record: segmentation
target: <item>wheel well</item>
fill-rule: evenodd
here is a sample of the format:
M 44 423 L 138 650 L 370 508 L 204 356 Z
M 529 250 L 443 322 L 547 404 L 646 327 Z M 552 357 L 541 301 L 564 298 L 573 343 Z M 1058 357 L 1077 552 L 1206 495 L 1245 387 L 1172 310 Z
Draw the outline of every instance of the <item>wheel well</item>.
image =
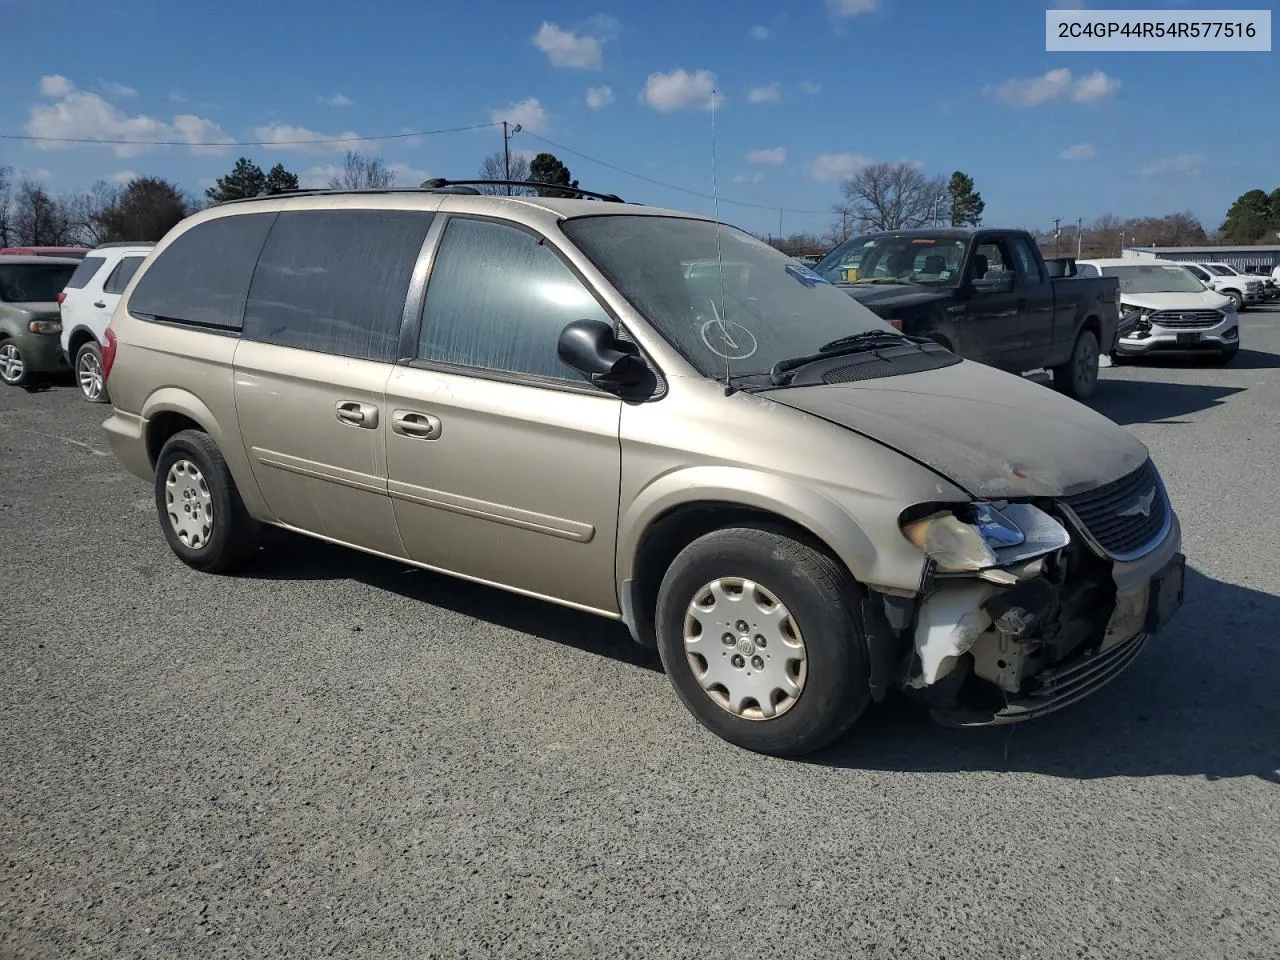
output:
M 153 468 L 158 460 L 159 453 L 169 438 L 184 430 L 194 430 L 205 432 L 200 424 L 185 415 L 170 411 L 164 411 L 152 418 L 148 426 L 147 439 L 147 449 L 150 462 Z
M 70 336 L 68 342 L 68 352 L 73 361 L 76 354 L 84 343 L 91 340 L 96 341 L 96 338 L 90 330 L 83 328 L 78 328 Z
M 1101 343 L 1101 325 L 1099 319 L 1094 316 L 1087 316 L 1081 325 L 1081 330 L 1088 330 L 1092 332 L 1097 340 Z
M 656 646 L 654 620 L 659 589 L 665 573 L 677 555 L 692 542 L 713 531 L 738 526 L 764 524 L 830 556 L 839 564 L 839 558 L 824 542 L 805 527 L 775 513 L 738 504 L 711 501 L 683 504 L 668 511 L 651 522 L 642 536 L 636 552 L 631 593 L 637 638 L 645 646 Z

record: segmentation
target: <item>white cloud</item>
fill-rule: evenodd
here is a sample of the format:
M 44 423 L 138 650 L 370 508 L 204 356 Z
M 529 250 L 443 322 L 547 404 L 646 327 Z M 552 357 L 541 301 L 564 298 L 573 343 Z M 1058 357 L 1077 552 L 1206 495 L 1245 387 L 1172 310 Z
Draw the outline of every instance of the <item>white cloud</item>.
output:
M 597 110 L 614 103 L 614 95 L 611 87 L 607 86 L 589 87 L 586 93 L 586 103 L 592 109 Z
M 771 30 L 767 27 L 763 25 L 755 25 L 750 29 L 749 34 L 752 39 L 758 41 L 764 41 L 770 38 L 771 34 Z
M 228 148 L 218 145 L 231 142 L 231 138 L 213 121 L 190 114 L 175 115 L 169 123 L 143 114 L 127 115 L 95 93 L 77 91 L 63 78 L 44 77 L 42 81 L 42 90 L 65 90 L 56 103 L 32 106 L 24 130 L 28 136 L 38 138 L 33 145 L 40 149 L 69 149 L 83 144 L 54 142 L 58 139 L 84 140 L 176 141 L 190 145 L 191 152 L 200 155 L 217 155 L 227 152 Z M 120 157 L 136 156 L 154 148 L 150 143 L 111 144 L 114 154 Z
M 984 88 L 985 92 L 999 101 L 1018 106 L 1035 106 L 1052 100 L 1065 98 L 1075 102 L 1084 103 L 1095 102 L 1111 96 L 1119 90 L 1121 82 L 1099 70 L 1085 76 L 1076 77 L 1068 67 L 1052 69 L 1041 76 L 1032 78 L 1015 78 Z
M 139 176 L 137 172 L 131 169 L 124 169 L 112 174 L 108 179 L 112 182 L 120 184 L 125 184 L 135 179 Z
M 70 93 L 74 89 L 74 85 L 64 76 L 55 74 L 42 76 L 40 80 L 41 91 L 45 96 L 55 98 L 62 97 Z
M 169 100 L 175 103 L 184 103 L 188 102 L 188 98 L 181 91 L 171 91 L 168 95 Z
M 879 4 L 878 0 L 826 0 L 826 6 L 831 17 L 836 20 L 850 19 L 859 15 L 875 11 Z
M 388 163 L 388 169 L 395 174 L 395 186 L 416 187 L 431 176 L 427 170 L 412 167 L 404 163 Z
M 779 165 L 786 161 L 787 153 L 786 148 L 781 146 L 774 148 L 763 148 L 750 150 L 746 156 L 747 162 L 753 164 Z
M 1085 143 L 1079 143 L 1066 148 L 1060 152 L 1059 158 L 1066 161 L 1074 161 L 1092 159 L 1097 156 L 1097 151 L 1091 144 Z
M 606 15 L 597 15 L 577 30 L 565 29 L 554 23 L 544 20 L 539 29 L 531 38 L 531 42 L 547 56 L 553 67 L 598 70 L 602 68 L 602 46 L 617 34 L 618 26 L 614 19 Z
M 1204 157 L 1201 153 L 1185 153 L 1159 158 L 1141 169 L 1140 173 L 1144 176 L 1172 175 L 1190 177 L 1196 177 L 1200 175 Z
M 358 140 L 359 134 L 351 131 L 335 134 L 330 134 L 314 131 L 304 127 L 276 122 L 255 127 L 252 132 L 254 140 L 262 141 L 267 145 L 282 150 L 295 150 L 301 152 L 321 153 L 326 152 L 344 152 L 357 146 L 350 141 Z
M 748 92 L 748 102 L 753 104 L 772 103 L 781 102 L 781 92 L 779 84 L 775 82 L 771 84 L 758 86 L 750 88 Z
M 103 80 L 99 81 L 102 88 L 108 95 L 117 98 L 133 98 L 137 96 L 138 91 L 134 88 L 122 83 Z
M 318 102 L 328 106 L 339 107 L 345 107 L 353 105 L 353 101 L 343 94 L 339 92 L 328 96 L 322 95 L 317 97 Z
M 660 112 L 668 112 L 681 109 L 711 109 L 714 100 L 716 106 L 723 102 L 723 96 L 715 90 L 716 74 L 706 70 L 698 70 L 692 73 L 682 69 L 676 69 L 666 73 L 653 73 L 648 76 L 641 97 L 642 101 Z
M 327 188 L 331 178 L 338 176 L 342 173 L 342 167 L 333 164 L 313 166 L 299 174 L 299 186 L 304 189 L 322 189 Z
M 504 120 L 514 124 L 520 124 L 526 131 L 539 134 L 547 131 L 549 124 L 549 117 L 537 98 L 528 98 L 491 111 L 491 120 L 497 124 Z
M 764 180 L 766 175 L 763 172 L 757 171 L 748 174 L 747 173 L 735 175 L 732 179 L 734 183 L 744 184 L 748 183 L 755 184 Z
M 809 166 L 809 173 L 814 179 L 822 181 L 833 181 L 840 180 L 850 177 L 859 169 L 873 162 L 872 158 L 863 155 L 852 153 L 823 154 L 813 160 Z
M 419 136 L 408 136 L 400 139 L 396 142 L 403 146 L 414 147 L 421 146 L 425 139 Z M 400 127 L 399 134 L 409 134 L 413 132 L 409 127 Z
M 821 84 L 809 80 L 801 81 L 800 88 L 804 93 L 811 95 L 815 95 L 821 92 L 823 88 Z

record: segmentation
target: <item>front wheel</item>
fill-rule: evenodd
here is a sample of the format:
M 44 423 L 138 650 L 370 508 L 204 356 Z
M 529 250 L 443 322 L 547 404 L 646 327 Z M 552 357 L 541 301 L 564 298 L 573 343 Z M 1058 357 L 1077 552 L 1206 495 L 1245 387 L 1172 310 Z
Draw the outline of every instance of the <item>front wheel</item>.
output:
M 1230 297 L 1233 301 L 1237 312 L 1244 312 L 1247 308 L 1243 295 L 1239 292 L 1235 291 L 1226 291 L 1226 295 Z
M 25 358 L 18 344 L 12 341 L 2 341 L 0 345 L 0 381 L 11 386 L 21 386 L 29 381 L 30 371 Z
M 1081 330 L 1074 347 L 1072 354 L 1067 362 L 1053 369 L 1054 386 L 1065 395 L 1077 400 L 1085 400 L 1093 394 L 1096 388 L 1099 374 L 1099 347 L 1096 335 L 1090 330 Z
M 865 642 L 856 620 L 860 588 L 835 560 L 807 545 L 766 527 L 743 527 L 715 531 L 694 541 L 676 557 L 661 583 L 656 614 L 658 649 L 666 671 L 681 700 L 701 724 L 725 740 L 749 750 L 780 756 L 798 756 L 824 747 L 848 729 L 871 701 Z

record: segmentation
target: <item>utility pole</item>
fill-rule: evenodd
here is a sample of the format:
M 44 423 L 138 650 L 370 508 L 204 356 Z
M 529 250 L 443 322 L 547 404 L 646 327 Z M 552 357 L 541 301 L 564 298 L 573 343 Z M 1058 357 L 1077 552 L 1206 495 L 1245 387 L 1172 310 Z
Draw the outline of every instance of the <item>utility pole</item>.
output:
M 509 128 L 508 121 L 502 121 L 504 148 L 504 179 L 511 180 L 509 141 L 511 136 L 521 131 L 522 127 L 518 123 Z M 509 183 L 506 188 L 507 195 L 511 195 L 511 187 Z
M 1059 250 L 1060 224 L 1062 218 L 1057 217 L 1052 219 L 1055 225 L 1054 238 L 1054 254 L 1055 258 L 1059 255 Z
M 783 234 L 782 232 L 783 228 L 782 224 L 783 218 L 783 210 L 781 207 L 779 211 L 778 228 L 778 233 L 779 241 L 781 241 Z
M 1082 218 L 1077 218 L 1077 259 L 1082 258 Z

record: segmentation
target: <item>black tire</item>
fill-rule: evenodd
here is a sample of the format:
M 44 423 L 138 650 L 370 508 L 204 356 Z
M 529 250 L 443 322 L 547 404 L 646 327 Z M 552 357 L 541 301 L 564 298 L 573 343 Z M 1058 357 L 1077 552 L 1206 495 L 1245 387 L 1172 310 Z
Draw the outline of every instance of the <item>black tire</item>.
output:
M 91 403 L 109 403 L 109 396 L 105 382 L 105 378 L 101 377 L 103 369 L 101 349 L 96 341 L 90 340 L 83 343 L 76 353 L 73 364 L 73 369 L 77 386 L 81 393 L 82 398 Z M 91 367 L 97 371 L 102 381 L 99 393 L 95 398 L 82 380 L 82 367 Z
M 1070 358 L 1067 362 L 1052 369 L 1054 387 L 1068 397 L 1082 401 L 1092 396 L 1096 388 L 1099 374 L 1099 347 L 1097 337 L 1091 330 L 1085 329 L 1078 336 Z
M 256 551 L 262 527 L 247 512 L 226 463 L 215 442 L 205 433 L 194 430 L 183 430 L 165 441 L 157 461 L 154 485 L 157 510 L 164 535 L 175 554 L 190 567 L 204 572 L 223 573 L 231 571 Z M 197 542 L 186 543 L 169 517 L 169 475 L 172 468 L 182 461 L 194 464 L 203 480 L 212 514 L 211 520 Z M 175 495 L 175 507 L 185 502 Z
M 844 733 L 863 712 L 871 698 L 865 642 L 857 618 L 861 589 L 834 558 L 764 526 L 722 529 L 698 538 L 675 558 L 661 583 L 656 612 L 657 644 L 664 667 L 681 700 L 702 725 L 726 741 L 749 750 L 777 756 L 798 756 L 819 749 Z M 749 719 L 729 711 L 703 689 L 685 648 L 685 616 L 690 605 L 705 586 L 723 578 L 749 579 L 768 590 L 789 610 L 804 644 L 805 672 L 804 684 L 789 708 L 770 719 Z M 726 657 L 737 651 L 726 648 Z
M 10 386 L 22 386 L 30 382 L 32 374 L 29 364 L 18 343 L 10 339 L 0 340 L 0 351 L 4 351 L 4 355 L 0 355 L 0 382 Z M 11 376 L 8 372 L 11 368 L 10 364 L 6 362 L 9 350 L 21 365 L 20 372 Z
M 1237 313 L 1245 312 L 1247 308 L 1243 295 L 1239 292 L 1235 291 L 1225 291 L 1225 294 L 1234 301 Z

